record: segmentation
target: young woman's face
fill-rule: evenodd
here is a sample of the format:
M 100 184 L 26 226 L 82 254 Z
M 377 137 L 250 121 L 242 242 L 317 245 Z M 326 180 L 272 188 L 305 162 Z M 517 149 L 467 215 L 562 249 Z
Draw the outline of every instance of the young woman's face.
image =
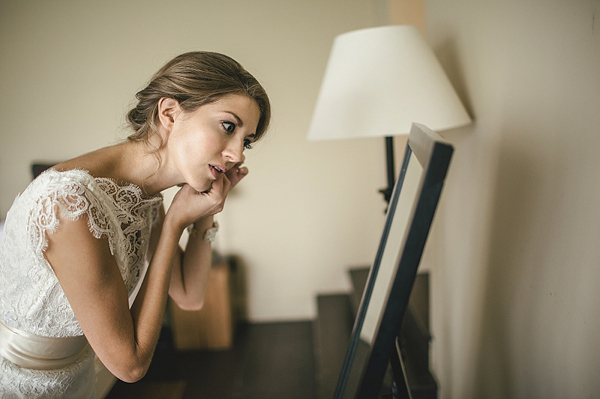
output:
M 182 112 L 176 118 L 168 139 L 169 157 L 173 158 L 173 164 L 182 180 L 199 192 L 209 190 L 213 182 L 228 170 L 244 161 L 244 150 L 251 147 L 260 117 L 260 113 L 257 103 L 247 95 L 231 94 L 222 97 L 216 101 L 202 106 L 191 112 Z

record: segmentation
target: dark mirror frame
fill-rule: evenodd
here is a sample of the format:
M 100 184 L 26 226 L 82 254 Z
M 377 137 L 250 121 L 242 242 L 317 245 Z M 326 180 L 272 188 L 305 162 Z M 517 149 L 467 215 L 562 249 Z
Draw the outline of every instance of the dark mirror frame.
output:
M 359 344 L 361 332 L 391 227 L 411 156 L 413 153 L 423 169 L 411 212 L 409 216 L 397 263 L 392 276 L 393 282 L 384 302 L 384 308 L 376 328 L 372 345 L 368 348 L 362 369 L 361 375 L 353 397 L 357 399 L 367 399 L 378 398 L 387 369 L 391 361 L 394 369 L 394 379 L 400 391 L 404 391 L 405 397 L 410 395 L 403 373 L 397 371 L 403 368 L 396 346 L 396 339 L 405 313 L 425 244 L 434 216 L 453 151 L 452 145 L 424 125 L 414 123 L 411 128 L 401 169 L 392 194 L 380 243 L 367 281 L 334 397 L 336 399 L 353 396 L 344 395 L 354 362 L 358 360 L 355 355 Z

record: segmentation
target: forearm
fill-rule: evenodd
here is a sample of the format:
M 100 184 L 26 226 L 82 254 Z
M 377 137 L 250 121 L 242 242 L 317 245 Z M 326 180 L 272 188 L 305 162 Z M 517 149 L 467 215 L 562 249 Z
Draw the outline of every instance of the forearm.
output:
M 134 331 L 136 346 L 136 356 L 145 367 L 149 366 L 150 361 L 158 340 L 163 320 L 171 274 L 171 268 L 179 248 L 178 244 L 182 229 L 169 226 L 163 226 L 158 243 L 142 285 L 131 310 L 132 319 L 134 324 Z
M 203 303 L 209 276 L 212 260 L 212 247 L 210 242 L 204 241 L 204 234 L 206 230 L 212 227 L 213 221 L 213 216 L 200 219 L 194 223 L 194 227 L 190 235 L 184 252 L 176 257 L 172 269 L 171 283 L 169 289 L 170 295 L 180 308 L 188 310 L 197 310 L 201 308 Z
M 173 258 L 177 252 L 179 237 L 183 229 L 162 227 L 153 258 L 132 308 L 129 308 L 127 292 L 122 276 L 114 256 L 111 252 L 107 238 L 98 239 L 90 235 L 87 218 L 74 220 L 62 219 L 59 230 L 48 236 L 49 245 L 45 255 L 53 269 L 85 335 L 93 349 L 108 369 L 118 378 L 128 382 L 137 381 L 144 375 L 149 366 L 158 338 L 162 324 Z

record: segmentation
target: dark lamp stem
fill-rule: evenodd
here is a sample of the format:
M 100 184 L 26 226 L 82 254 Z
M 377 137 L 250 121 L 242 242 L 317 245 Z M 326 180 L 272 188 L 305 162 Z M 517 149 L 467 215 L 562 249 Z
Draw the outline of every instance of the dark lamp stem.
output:
M 378 191 L 383 194 L 385 201 L 389 204 L 395 182 L 395 177 L 394 154 L 394 148 L 393 137 L 387 136 L 385 139 L 386 157 L 387 179 L 388 187 Z

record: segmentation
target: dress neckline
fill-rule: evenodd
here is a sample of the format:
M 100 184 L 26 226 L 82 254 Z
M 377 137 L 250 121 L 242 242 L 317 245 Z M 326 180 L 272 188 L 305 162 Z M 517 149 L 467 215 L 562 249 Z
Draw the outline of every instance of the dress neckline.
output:
M 142 201 L 154 201 L 159 199 L 163 199 L 162 193 L 158 193 L 152 196 L 145 195 L 141 187 L 133 183 L 129 182 L 124 182 L 121 184 L 116 180 L 112 178 L 108 177 L 98 177 L 91 174 L 90 171 L 84 168 L 75 168 L 64 170 L 58 170 L 53 168 L 49 168 L 40 175 L 51 172 L 49 173 L 55 173 L 59 175 L 64 174 L 74 173 L 76 174 L 80 173 L 85 175 L 95 181 L 101 181 L 109 182 L 119 190 L 131 191 L 135 193 L 138 198 Z

